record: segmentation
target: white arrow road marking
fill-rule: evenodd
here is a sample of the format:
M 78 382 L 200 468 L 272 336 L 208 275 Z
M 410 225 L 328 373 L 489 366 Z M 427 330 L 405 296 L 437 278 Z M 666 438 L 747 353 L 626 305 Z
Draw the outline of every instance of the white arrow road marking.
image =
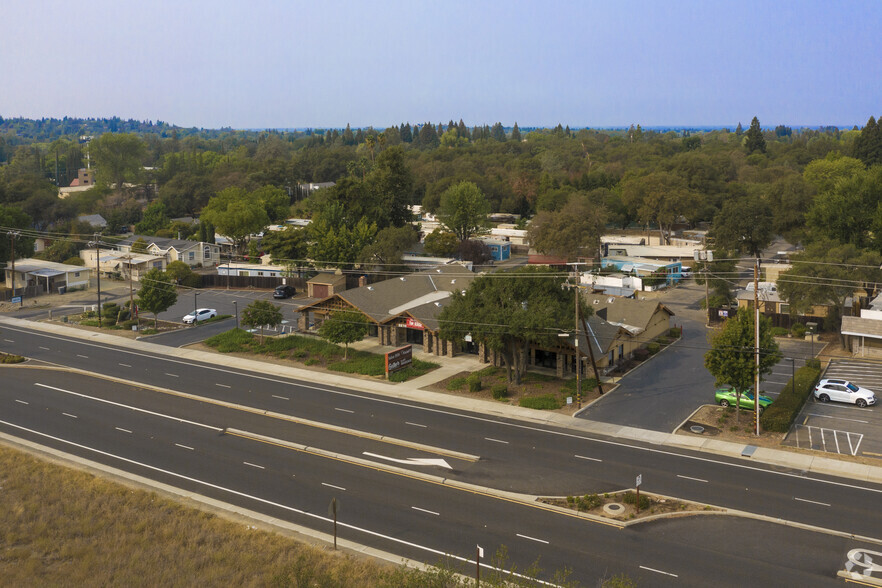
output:
M 416 458 L 400 459 L 389 457 L 367 452 L 363 452 L 364 455 L 406 465 L 429 466 L 440 466 L 452 470 L 453 468 L 444 459 L 438 458 Z

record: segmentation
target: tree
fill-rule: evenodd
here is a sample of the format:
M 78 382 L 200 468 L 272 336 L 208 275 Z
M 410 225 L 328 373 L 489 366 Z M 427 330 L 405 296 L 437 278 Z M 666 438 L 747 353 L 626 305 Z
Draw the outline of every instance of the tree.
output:
M 754 385 L 757 374 L 755 352 L 756 343 L 754 309 L 740 309 L 735 317 L 728 319 L 721 330 L 713 336 L 711 349 L 705 355 L 705 366 L 715 378 L 717 387 L 728 385 L 735 387 L 736 403 L 740 408 L 740 395 Z M 773 367 L 780 361 L 782 356 L 778 346 L 771 332 L 771 323 L 766 317 L 760 316 L 760 334 L 759 347 L 760 351 L 759 372 L 760 376 L 771 373 Z M 760 394 L 760 390 L 754 390 L 755 398 Z
M 541 253 L 571 260 L 581 257 L 592 258 L 599 253 L 600 237 L 605 227 L 606 215 L 603 207 L 591 203 L 586 197 L 574 194 L 559 212 L 540 212 L 533 220 L 528 230 L 528 234 L 531 246 Z
M 855 140 L 853 146 L 853 152 L 855 157 L 859 159 L 868 167 L 877 164 L 882 163 L 882 128 L 872 115 L 862 130 L 860 134 Z
M 441 197 L 438 219 L 447 230 L 455 234 L 460 241 L 467 240 L 486 231 L 488 225 L 487 216 L 490 211 L 490 205 L 483 193 L 473 182 L 463 181 L 445 190 Z
M 521 142 L 522 140 L 521 134 L 518 125 L 515 121 L 511 134 L 511 140 L 514 142 Z
M 736 199 L 727 201 L 720 212 L 715 216 L 711 233 L 715 243 L 724 248 L 739 252 L 747 253 L 754 257 L 760 257 L 762 250 L 770 244 L 774 235 L 772 225 L 772 211 L 768 203 L 763 197 L 756 195 L 749 195 Z
M 141 161 L 146 151 L 145 143 L 136 135 L 131 133 L 105 133 L 90 143 L 90 151 L 96 162 L 98 180 L 106 185 L 122 189 L 126 180 L 133 180 L 137 178 L 141 170 Z
M 344 344 L 344 361 L 348 355 L 348 346 L 352 343 L 360 341 L 368 334 L 368 320 L 362 313 L 350 310 L 332 312 L 329 318 L 320 325 L 318 332 L 321 337 L 334 344 Z
M 838 180 L 831 189 L 817 194 L 811 207 L 806 214 L 806 223 L 812 235 L 833 239 L 841 243 L 851 243 L 859 247 L 867 246 L 875 240 L 882 243 L 878 230 L 882 225 L 882 210 L 879 205 L 882 200 L 882 166 L 875 166 L 867 170 L 863 170 L 852 176 Z
M 778 280 L 779 295 L 789 304 L 791 313 L 809 313 L 814 306 L 830 306 L 830 311 L 825 319 L 825 328 L 839 331 L 839 322 L 847 302 L 860 287 L 870 292 L 882 281 L 882 257 L 879 253 L 858 248 L 851 244 L 842 244 L 825 239 L 821 239 L 808 245 L 804 252 L 792 258 L 792 269 L 782 273 Z
M 414 226 L 408 225 L 401 227 L 388 227 L 379 231 L 376 235 L 374 241 L 363 249 L 360 256 L 362 262 L 374 266 L 375 270 L 386 268 L 390 269 L 401 264 L 403 255 L 417 243 L 419 235 Z
M 31 225 L 31 218 L 18 207 L 10 206 L 0 205 L 0 227 L 15 229 L 28 229 Z M 33 238 L 18 235 L 15 240 L 15 258 L 28 256 L 34 252 L 34 243 Z M 0 233 L 0 262 L 4 262 L 8 263 L 12 258 L 10 249 L 12 245 L 12 240 L 9 235 Z
M 270 185 L 265 185 L 249 193 L 249 197 L 260 202 L 264 209 L 270 222 L 277 222 L 282 221 L 288 217 L 289 213 L 289 197 L 287 193 L 284 189 Z
M 202 219 L 214 225 L 219 233 L 233 240 L 235 248 L 239 254 L 243 253 L 245 244 L 251 234 L 261 232 L 269 223 L 269 218 L 263 203 L 253 198 L 243 189 L 236 187 L 228 187 L 217 194 L 202 211 Z
M 162 201 L 155 201 L 146 208 L 143 214 L 141 221 L 135 225 L 135 231 L 140 234 L 155 235 L 158 231 L 169 227 L 171 222 L 166 213 L 166 208 Z
M 362 251 L 373 242 L 377 233 L 377 226 L 361 216 L 351 227 L 344 213 L 342 204 L 331 203 L 314 215 L 307 231 L 309 238 L 309 256 L 318 266 L 333 266 L 358 262 Z
M 526 370 L 528 350 L 531 344 L 554 346 L 559 345 L 557 333 L 574 329 L 574 291 L 561 288 L 565 275 L 549 277 L 546 269 L 526 267 L 508 274 L 509 279 L 501 279 L 495 275 L 483 275 L 476 278 L 464 293 L 454 292 L 439 316 L 441 338 L 457 342 L 470 333 L 474 341 L 482 343 L 501 354 L 505 363 L 509 382 L 519 383 Z M 583 305 L 583 317 L 590 314 L 589 308 Z
M 141 280 L 141 287 L 137 293 L 138 297 L 137 302 L 138 307 L 154 314 L 154 327 L 157 327 L 157 313 L 167 311 L 177 300 L 177 292 L 172 278 L 158 268 L 151 268 Z
M 166 273 L 169 278 L 173 280 L 175 284 L 193 288 L 198 287 L 200 280 L 199 275 L 192 271 L 189 265 L 182 261 L 175 260 L 169 263 L 166 268 Z
M 490 139 L 497 141 L 502 142 L 506 141 L 506 137 L 504 129 L 501 122 L 496 122 L 492 127 L 490 133 Z
M 762 153 L 766 153 L 766 143 L 757 117 L 755 116 L 752 120 L 749 128 L 745 136 L 745 147 L 748 154 L 758 151 Z
M 279 307 L 266 300 L 255 300 L 244 309 L 242 315 L 242 323 L 247 326 L 252 328 L 259 328 L 259 343 L 263 345 L 263 331 L 265 326 L 275 327 L 282 323 L 283 317 L 282 313 Z
M 142 237 L 138 237 L 131 245 L 131 253 L 148 253 L 148 244 L 146 240 Z
M 653 222 L 657 223 L 662 242 L 668 245 L 673 224 L 682 216 L 694 215 L 699 203 L 698 197 L 686 184 L 682 177 L 669 172 L 659 171 L 639 177 L 632 177 L 622 183 L 622 201 L 629 209 L 635 212 L 640 220 L 647 224 Z
M 438 227 L 425 237 L 424 246 L 425 252 L 432 256 L 443 257 L 452 257 L 456 252 L 460 242 L 458 238 L 452 232 L 443 231 Z
M 461 260 L 471 262 L 476 265 L 483 265 L 489 263 L 492 259 L 492 253 L 487 245 L 483 241 L 469 239 L 459 243 L 456 253 L 457 257 Z
M 735 131 L 736 136 L 740 137 L 743 133 L 743 128 L 741 122 L 739 121 Z
M 265 234 L 261 242 L 264 252 L 270 255 L 274 263 L 282 261 L 303 261 L 306 257 L 308 248 L 307 233 L 307 228 L 288 226 L 280 231 L 270 231 Z
M 403 147 L 390 147 L 379 154 L 375 164 L 367 178 L 368 189 L 372 193 L 374 202 L 376 202 L 376 217 L 372 219 L 380 230 L 389 226 L 401 227 L 409 223 L 412 219 L 412 214 L 409 207 L 413 199 L 414 183 L 413 175 L 406 162 Z

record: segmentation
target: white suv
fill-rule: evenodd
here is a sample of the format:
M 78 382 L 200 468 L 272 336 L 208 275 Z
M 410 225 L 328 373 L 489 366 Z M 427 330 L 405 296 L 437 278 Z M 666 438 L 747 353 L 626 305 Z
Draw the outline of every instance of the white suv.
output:
M 851 403 L 863 408 L 876 403 L 876 397 L 872 391 L 854 384 L 846 380 L 838 379 L 822 379 L 815 388 L 813 393 L 815 398 L 822 402 L 837 401 Z

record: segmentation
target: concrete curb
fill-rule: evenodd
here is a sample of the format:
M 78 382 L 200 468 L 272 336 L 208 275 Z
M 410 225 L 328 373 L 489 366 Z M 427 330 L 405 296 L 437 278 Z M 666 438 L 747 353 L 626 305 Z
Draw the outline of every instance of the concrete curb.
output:
M 751 458 L 743 458 L 741 454 L 746 444 L 718 441 L 711 439 L 694 439 L 679 435 L 580 419 L 557 413 L 546 413 L 490 401 L 465 398 L 411 388 L 405 383 L 395 385 L 261 362 L 257 360 L 223 356 L 224 366 L 216 369 L 232 368 L 253 372 L 262 377 L 284 377 L 308 383 L 317 389 L 322 389 L 322 385 L 342 388 L 452 409 L 555 427 L 576 434 L 592 434 L 623 438 L 664 447 L 691 450 L 736 458 L 744 462 L 757 462 L 820 474 L 838 476 L 866 482 L 882 484 L 882 467 L 842 461 L 823 456 L 810 456 L 779 449 L 759 448 Z M 211 365 L 218 363 L 218 355 L 201 351 L 175 348 L 57 325 L 0 316 L 0 324 L 66 336 L 115 346 L 135 351 L 145 351 L 164 356 L 202 362 Z M 273 373 L 265 375 L 269 366 Z

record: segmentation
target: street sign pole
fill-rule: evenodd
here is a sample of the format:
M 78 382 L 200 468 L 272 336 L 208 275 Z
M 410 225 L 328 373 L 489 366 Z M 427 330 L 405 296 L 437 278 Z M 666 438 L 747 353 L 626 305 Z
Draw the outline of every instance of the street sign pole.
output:
M 638 516 L 640 511 L 640 488 L 642 481 L 642 474 L 636 477 L 636 485 L 635 483 L 636 491 L 636 509 Z

